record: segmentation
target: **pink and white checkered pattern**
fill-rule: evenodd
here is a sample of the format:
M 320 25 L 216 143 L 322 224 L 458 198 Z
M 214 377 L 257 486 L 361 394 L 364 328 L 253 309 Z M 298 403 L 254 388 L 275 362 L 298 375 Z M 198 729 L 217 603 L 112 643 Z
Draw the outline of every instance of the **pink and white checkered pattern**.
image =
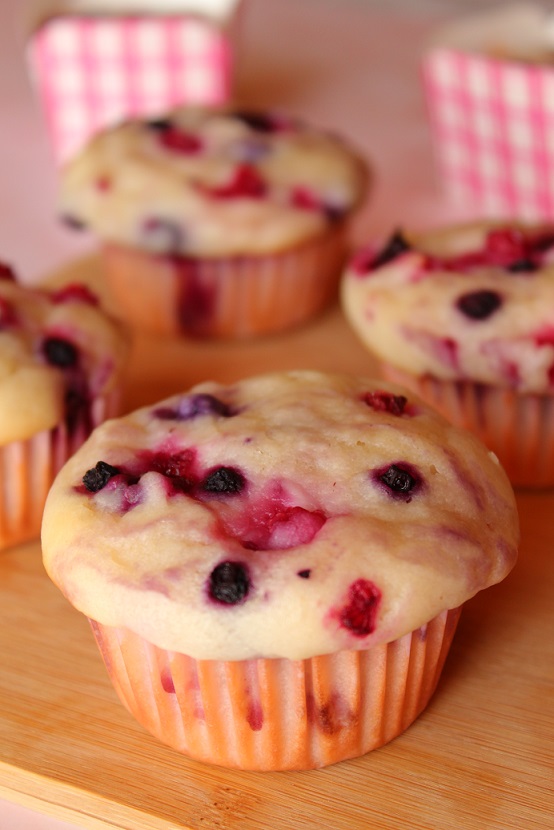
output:
M 495 59 L 438 47 L 423 58 L 423 83 L 439 175 L 447 193 L 460 204 L 472 205 L 482 215 L 537 220 L 554 218 L 554 68 Z
M 29 57 L 34 78 L 43 104 L 57 159 L 62 162 L 77 151 L 92 133 L 129 116 L 161 114 L 182 103 L 217 105 L 229 99 L 231 81 L 232 51 L 227 32 L 206 20 L 179 16 L 117 17 L 79 17 L 66 16 L 51 19 L 36 32 L 29 45 Z

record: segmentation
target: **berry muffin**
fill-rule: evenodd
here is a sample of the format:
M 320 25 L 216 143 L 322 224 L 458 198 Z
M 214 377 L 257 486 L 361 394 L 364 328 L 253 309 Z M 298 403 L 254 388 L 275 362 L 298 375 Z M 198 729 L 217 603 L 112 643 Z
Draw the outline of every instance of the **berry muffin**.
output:
M 471 434 L 457 429 L 432 410 L 393 387 L 360 378 L 293 371 L 256 377 L 227 386 L 206 382 L 183 394 L 101 426 L 61 471 L 48 497 L 42 533 L 45 569 L 71 603 L 89 619 L 110 676 L 123 703 L 147 729 L 163 741 L 194 758 L 226 766 L 261 770 L 317 768 L 368 752 L 401 734 L 424 709 L 436 686 L 464 602 L 479 591 L 503 579 L 515 563 L 519 526 L 512 489 L 496 458 Z
M 345 315 L 363 342 L 382 360 L 387 379 L 405 384 L 458 425 L 474 431 L 499 458 L 514 484 L 525 486 L 551 486 L 554 482 L 554 269 L 554 226 L 528 226 L 511 223 L 474 223 L 416 235 L 394 234 L 381 251 L 366 249 L 354 257 L 343 280 L 342 298 Z
M 61 215 L 72 227 L 87 227 L 100 239 L 109 283 L 122 314 L 138 328 L 157 333 L 221 337 L 241 337 L 271 333 L 299 324 L 321 311 L 335 298 L 345 256 L 348 221 L 364 197 L 368 180 L 365 162 L 341 139 L 283 115 L 209 110 L 180 109 L 161 119 L 129 121 L 96 135 L 63 169 L 61 185 Z
M 72 285 L 56 290 L 33 289 L 19 285 L 9 267 L 0 266 L 0 479 L 2 496 L 0 500 L 0 548 L 38 537 L 46 495 L 58 470 L 97 425 L 107 417 L 117 414 L 118 383 L 127 349 L 127 341 L 119 326 L 102 312 L 94 295 L 84 286 Z

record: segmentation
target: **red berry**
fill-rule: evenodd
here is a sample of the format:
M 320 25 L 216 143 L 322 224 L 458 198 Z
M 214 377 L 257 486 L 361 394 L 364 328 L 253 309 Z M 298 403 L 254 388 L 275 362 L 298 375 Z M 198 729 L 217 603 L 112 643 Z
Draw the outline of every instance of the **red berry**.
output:
M 96 307 L 99 303 L 99 299 L 85 284 L 73 283 L 65 286 L 55 291 L 51 295 L 51 299 L 55 304 L 73 301 L 87 303 Z
M 375 630 L 377 613 L 381 598 L 381 592 L 373 583 L 368 580 L 360 578 L 350 585 L 348 593 L 348 604 L 339 611 L 339 619 L 341 626 L 351 631 L 355 636 L 364 637 L 370 634 Z
M 407 398 L 402 395 L 397 395 L 384 391 L 367 392 L 362 399 L 367 405 L 377 411 L 387 412 L 393 415 L 399 416 L 405 413 Z
M 256 168 L 247 164 L 243 164 L 236 167 L 234 174 L 230 181 L 225 185 L 205 190 L 209 195 L 217 199 L 238 198 L 261 198 L 265 195 L 267 188 L 266 184 Z
M 190 155 L 194 155 L 202 150 L 202 143 L 198 136 L 187 132 L 174 125 L 170 125 L 165 129 L 159 131 L 159 141 L 163 147 L 174 152 Z

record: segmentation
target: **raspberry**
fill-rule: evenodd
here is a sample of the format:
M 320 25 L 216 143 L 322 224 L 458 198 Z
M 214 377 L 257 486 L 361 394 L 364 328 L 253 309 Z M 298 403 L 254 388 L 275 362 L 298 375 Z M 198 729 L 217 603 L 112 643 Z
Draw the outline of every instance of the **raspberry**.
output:
M 95 306 L 99 305 L 99 299 L 86 285 L 78 283 L 71 283 L 57 290 L 50 295 L 52 300 L 55 304 L 73 301 L 82 302 Z
M 372 633 L 375 629 L 377 613 L 381 598 L 381 592 L 373 583 L 368 580 L 360 578 L 350 585 L 348 595 L 348 604 L 339 611 L 339 619 L 341 626 L 348 629 L 354 636 L 364 637 Z
M 407 398 L 401 395 L 395 395 L 391 393 L 383 391 L 367 392 L 362 399 L 367 405 L 377 411 L 387 412 L 393 415 L 400 416 L 405 413 Z
M 248 164 L 241 164 L 236 167 L 233 177 L 228 183 L 219 187 L 211 188 L 206 188 L 206 192 L 211 196 L 218 199 L 239 198 L 261 198 L 265 195 L 266 189 L 266 183 L 256 169 L 256 168 Z
M 152 129 L 158 131 L 158 140 L 163 147 L 171 151 L 188 155 L 193 155 L 201 151 L 203 146 L 199 137 L 191 133 L 186 132 L 168 120 L 160 119 L 148 122 L 148 126 Z
M 524 235 L 521 230 L 509 228 L 502 228 L 488 232 L 486 243 L 486 251 L 488 260 L 490 264 L 508 267 L 512 263 L 526 259 L 528 254 L 526 240 Z
M 16 281 L 15 273 L 11 266 L 5 263 L 0 262 L 0 280 L 4 280 L 14 282 Z
M 192 466 L 194 459 L 194 453 L 189 450 L 183 450 L 180 452 L 173 454 L 162 451 L 150 454 L 144 458 L 146 463 L 143 472 L 153 471 L 172 479 L 184 479 L 189 482 L 192 480 Z
M 321 204 L 319 200 L 313 192 L 307 188 L 299 186 L 293 189 L 291 195 L 291 201 L 294 206 L 300 209 L 307 210 L 321 210 Z

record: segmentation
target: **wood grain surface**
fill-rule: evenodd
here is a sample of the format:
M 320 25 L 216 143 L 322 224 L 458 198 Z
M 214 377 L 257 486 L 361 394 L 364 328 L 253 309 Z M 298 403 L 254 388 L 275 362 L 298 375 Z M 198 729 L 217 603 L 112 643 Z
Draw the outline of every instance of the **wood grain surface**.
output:
M 0 553 L 0 796 L 92 830 L 112 828 L 131 830 L 266 830 L 270 828 L 340 830 L 375 828 L 386 830 L 550 830 L 554 820 L 554 493 L 520 492 L 518 498 L 522 527 L 521 554 L 516 570 L 501 584 L 479 595 L 467 604 L 439 687 L 428 709 L 406 733 L 389 745 L 366 756 L 319 771 L 292 773 L 244 773 L 198 764 L 161 745 L 133 720 L 115 697 L 85 619 L 71 607 L 43 573 L 38 542 Z M 125 409 L 153 402 L 207 378 L 226 381 L 269 369 L 317 368 L 373 375 L 378 369 L 349 331 L 337 307 L 313 323 L 290 334 L 247 343 L 194 343 L 141 337 L 135 342 L 124 392 Z M 55 282 L 83 276 L 97 284 L 98 261 L 89 259 L 56 276 Z

